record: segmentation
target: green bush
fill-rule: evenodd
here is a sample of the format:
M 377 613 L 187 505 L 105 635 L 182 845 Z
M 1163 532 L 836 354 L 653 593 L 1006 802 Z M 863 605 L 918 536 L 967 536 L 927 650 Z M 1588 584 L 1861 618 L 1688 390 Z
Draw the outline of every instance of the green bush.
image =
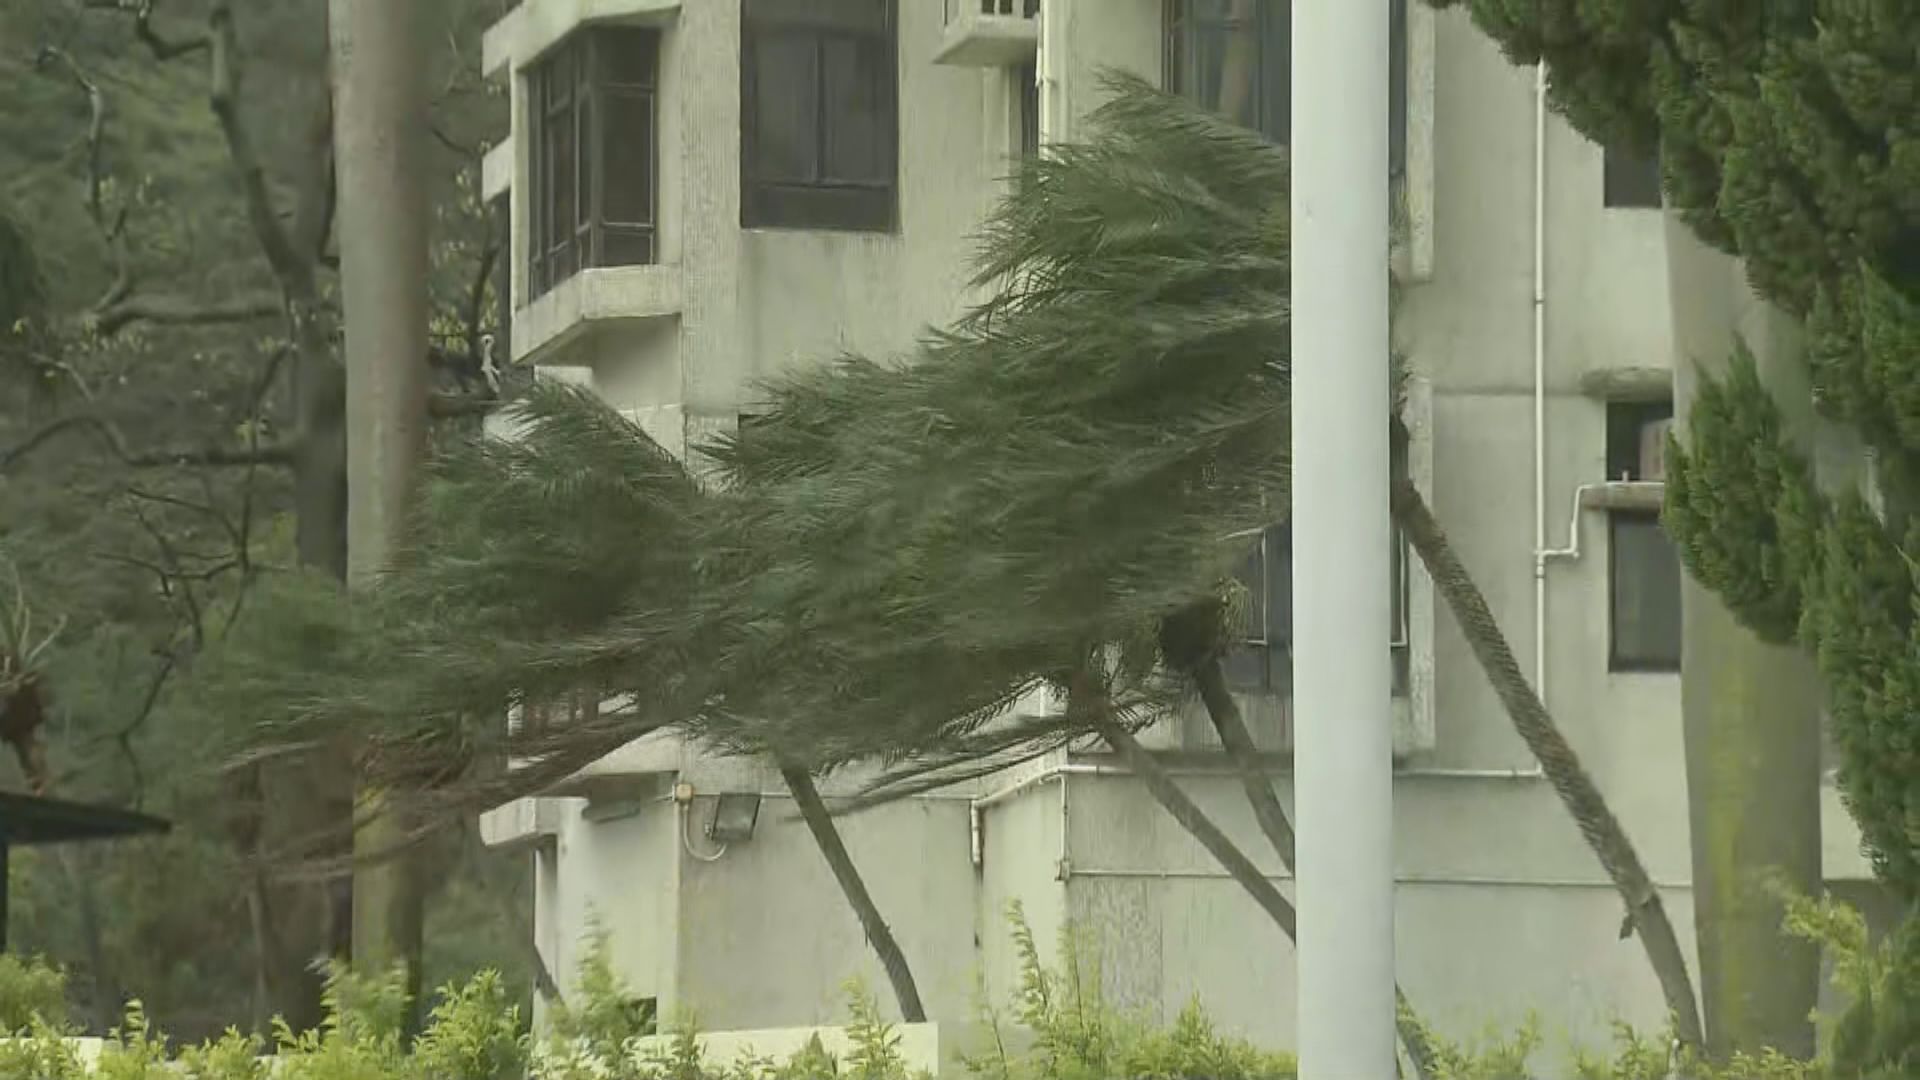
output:
M 316 1031 L 298 1034 L 280 1025 L 271 1044 L 237 1033 L 174 1054 L 136 1002 L 110 1038 L 95 1072 L 85 1072 L 68 1039 L 62 973 L 42 963 L 0 956 L 0 1017 L 18 1037 L 0 1042 L 0 1078 L 7 1080 L 543 1080 L 917 1080 L 902 1058 L 900 1034 L 884 1020 L 875 999 L 857 982 L 847 987 L 849 1051 L 837 1058 L 816 1038 L 788 1059 L 746 1058 L 718 1066 L 705 1063 L 696 1025 L 687 1017 L 658 1040 L 651 1010 L 638 1007 L 613 970 L 604 933 L 593 932 L 568 1006 L 557 1008 L 545 1036 L 530 1037 L 503 981 L 491 972 L 441 990 L 424 1031 L 410 1046 L 403 1037 L 403 982 L 335 972 L 328 985 L 326 1022 Z M 962 1061 L 973 1080 L 1295 1080 L 1295 1060 L 1218 1032 L 1195 1001 L 1169 1027 L 1115 1008 L 1103 998 L 1096 953 L 1074 929 L 1064 934 L 1056 967 L 1045 964 L 1033 934 L 1016 905 L 1010 913 L 1021 978 L 1006 1010 L 982 1006 L 983 1049 Z M 1807 1064 L 1772 1054 L 1713 1068 L 1672 1061 L 1673 1039 L 1620 1026 L 1607 1053 L 1575 1052 L 1571 1080 L 1891 1080 L 1920 1075 L 1913 1053 L 1920 1021 L 1911 987 L 1920 985 L 1920 924 L 1910 920 L 1888 943 L 1873 949 L 1859 914 L 1833 901 L 1793 901 L 1789 929 L 1822 943 L 1836 960 L 1836 982 L 1856 1003 L 1836 1026 L 1832 1061 Z M 1545 1080 L 1535 1061 L 1543 1045 L 1536 1022 L 1509 1033 L 1460 1044 L 1429 1032 L 1436 1056 L 1434 1080 Z
M 0 1033 L 20 1034 L 33 1027 L 37 1019 L 57 1027 L 65 1024 L 67 1017 L 65 972 L 37 959 L 26 959 L 0 953 Z

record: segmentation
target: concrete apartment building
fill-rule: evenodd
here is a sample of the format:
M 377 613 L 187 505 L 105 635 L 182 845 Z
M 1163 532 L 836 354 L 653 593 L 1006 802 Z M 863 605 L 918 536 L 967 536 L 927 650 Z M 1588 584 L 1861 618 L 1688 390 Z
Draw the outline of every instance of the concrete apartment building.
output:
M 1238 35 L 1259 61 L 1239 118 L 1284 141 L 1289 116 L 1286 0 L 522 0 L 486 37 L 486 68 L 512 84 L 512 136 L 487 159 L 487 190 L 510 208 L 513 359 L 592 386 L 677 455 L 753 412 L 757 378 L 848 349 L 888 355 L 963 309 L 974 231 L 1016 156 L 1074 136 L 1101 98 L 1100 69 L 1132 69 L 1218 106 L 1224 46 Z M 1395 332 L 1418 377 L 1412 408 L 1418 476 L 1551 708 L 1638 845 L 1685 939 L 1690 939 L 1689 857 L 1678 695 L 1678 564 L 1655 516 L 1672 354 L 1662 219 L 1652 163 L 1603 151 L 1543 110 L 1533 70 L 1511 66 L 1464 16 L 1408 0 L 1396 11 L 1394 166 L 1405 226 L 1392 258 L 1406 287 Z M 1103 978 L 1115 1002 L 1169 1018 L 1197 993 L 1224 1027 L 1279 1046 L 1293 1042 L 1292 950 L 1263 914 L 1107 754 L 1076 753 L 845 820 L 845 840 L 910 960 L 933 1020 L 968 1023 L 980 984 L 1001 1002 L 1017 978 L 1002 912 L 1017 899 L 1043 943 L 1071 921 L 1095 929 Z M 654 738 L 630 746 L 548 794 L 493 810 L 482 823 L 491 844 L 527 850 L 536 865 L 537 947 L 565 987 L 591 920 L 604 924 L 621 974 L 666 1014 L 691 1006 L 711 1028 L 761 1028 L 833 1021 L 846 977 L 886 986 L 857 926 L 771 768 Z M 1622 905 L 1529 756 L 1418 567 L 1399 559 L 1395 641 L 1397 781 L 1398 951 L 1402 986 L 1432 1019 L 1461 1034 L 1538 1010 L 1552 1035 L 1602 1036 L 1615 1017 L 1656 1025 L 1662 1002 L 1638 942 L 1620 939 Z M 1261 604 L 1232 672 L 1267 750 L 1288 750 L 1286 541 L 1275 529 L 1247 571 Z M 1181 717 L 1148 733 L 1197 800 L 1264 866 L 1281 877 L 1204 721 Z M 1827 875 L 1838 883 L 1869 878 L 1852 824 L 1827 792 Z

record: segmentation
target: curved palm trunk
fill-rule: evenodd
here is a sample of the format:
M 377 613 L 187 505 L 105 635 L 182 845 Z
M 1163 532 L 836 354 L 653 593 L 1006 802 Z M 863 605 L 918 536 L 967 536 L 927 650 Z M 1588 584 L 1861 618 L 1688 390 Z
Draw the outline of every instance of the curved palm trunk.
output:
M 1217 860 L 1235 882 L 1255 900 L 1290 940 L 1296 940 L 1296 913 L 1294 907 L 1240 849 L 1202 811 L 1130 732 L 1109 720 L 1095 725 L 1102 738 L 1127 761 L 1129 768 L 1142 779 L 1157 802 Z M 1420 1078 L 1432 1077 L 1432 1051 L 1422 1027 L 1403 995 L 1396 990 L 1399 1016 L 1395 1025 Z M 1288 848 L 1280 856 L 1291 873 L 1292 869 L 1292 830 L 1263 779 L 1258 785 L 1265 788 Z M 1264 830 L 1268 822 L 1259 800 L 1253 800 Z
M 905 1023 L 925 1023 L 926 1015 L 913 976 L 904 954 L 868 891 L 839 834 L 836 826 L 810 775 L 805 769 L 782 764 L 779 772 L 794 797 L 801 816 L 833 873 L 846 899 L 860 920 L 867 939 L 881 963 L 893 990 Z
M 1679 1039 L 1696 1052 L 1705 1046 L 1699 1013 L 1684 954 L 1661 899 L 1626 832 L 1521 671 L 1481 592 L 1453 551 L 1445 533 L 1411 479 L 1397 475 L 1392 486 L 1393 516 L 1422 560 L 1502 702 L 1515 729 L 1531 751 L 1626 904 L 1627 917 L 1622 934 L 1637 932 L 1666 999 Z
M 1226 683 L 1220 660 L 1213 658 L 1204 663 L 1193 673 L 1204 706 L 1236 771 L 1263 833 L 1290 874 L 1295 872 L 1295 834 L 1267 776 L 1259 769 L 1256 744 Z M 1418 1076 L 1425 1079 L 1435 1075 L 1435 1052 L 1425 1030 L 1403 992 L 1396 986 L 1399 1035 Z

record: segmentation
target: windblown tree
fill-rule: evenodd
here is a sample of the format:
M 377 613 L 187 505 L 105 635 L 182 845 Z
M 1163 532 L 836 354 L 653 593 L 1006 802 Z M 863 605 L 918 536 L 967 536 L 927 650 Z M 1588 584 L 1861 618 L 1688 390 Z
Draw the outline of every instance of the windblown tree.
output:
M 174 691 L 203 645 L 227 632 L 252 585 L 298 559 L 333 570 L 344 560 L 342 462 L 330 453 L 340 403 L 323 386 L 338 370 L 323 1 L 88 3 L 14 5 L 0 12 L 0 168 L 9 227 L 0 227 L 7 326 L 0 328 L 0 555 L 19 570 L 35 627 L 66 626 L 37 660 L 52 703 L 46 723 L 53 788 L 64 795 L 143 805 L 174 815 L 181 828 L 165 841 L 16 861 L 17 939 L 75 964 L 90 1018 L 103 1028 L 119 1021 L 124 987 L 134 987 L 172 1030 L 213 1034 L 249 1012 L 261 1031 L 276 1011 L 300 1026 L 319 1016 L 314 959 L 343 944 L 344 914 L 314 882 L 291 879 L 281 858 L 323 812 L 345 819 L 348 791 L 319 772 L 270 764 L 212 776 L 202 745 L 221 736 Z M 437 132 L 448 183 L 436 229 L 435 290 L 445 355 L 476 372 L 493 311 L 485 299 L 495 244 L 477 202 L 479 137 L 500 119 L 476 78 L 458 77 L 492 5 L 476 0 L 447 7 L 450 49 L 434 51 Z M 250 923 L 253 937 L 215 957 L 203 940 Z M 481 403 L 464 397 L 441 411 L 470 412 Z
M 1230 575 L 1246 554 L 1234 540 L 1285 511 L 1288 414 L 1286 156 L 1257 137 L 1131 79 L 1120 80 L 1087 145 L 1056 147 L 989 223 L 978 282 L 992 297 L 894 363 L 850 358 L 776 381 L 758 421 L 709 449 L 725 482 L 707 491 L 633 427 L 577 390 L 542 388 L 522 404 L 520 437 L 454 454 L 437 468 L 413 551 L 371 607 L 332 611 L 305 602 L 261 607 L 260 618 L 295 625 L 247 637 L 272 649 L 230 655 L 220 695 L 297 702 L 294 725 L 264 734 L 270 743 L 359 730 L 383 738 L 398 771 L 455 737 L 484 760 L 519 759 L 522 769 L 476 774 L 417 796 L 442 814 L 536 791 L 641 734 L 672 728 L 722 750 L 771 754 L 784 768 L 819 772 L 875 757 L 892 764 L 865 802 L 927 790 L 1090 739 L 1110 746 L 1288 934 L 1293 908 L 1139 745 L 1136 732 L 1196 695 L 1222 733 L 1272 847 L 1290 863 L 1293 835 L 1217 669 L 1241 594 Z M 1671 926 L 1625 835 L 1532 692 L 1420 495 L 1401 475 L 1395 506 L 1532 746 L 1617 884 L 1684 1025 L 1692 992 Z M 608 703 L 569 726 L 507 732 L 497 719 L 515 703 L 555 699 L 583 686 Z M 1064 704 L 1034 716 L 1014 710 L 1040 690 Z
M 1883 882 L 1908 905 L 1920 898 L 1920 762 L 1914 757 L 1917 611 L 1912 523 L 1920 492 L 1920 416 L 1914 396 L 1920 341 L 1920 144 L 1910 121 L 1920 100 L 1920 12 L 1903 3 L 1839 2 L 1512 4 L 1468 0 L 1476 20 L 1519 62 L 1548 61 L 1555 104 L 1589 137 L 1660 151 L 1668 202 L 1697 238 L 1738 258 L 1754 290 L 1805 331 L 1804 365 L 1750 355 L 1682 357 L 1708 372 L 1691 404 L 1686 432 L 1670 464 L 1666 521 L 1692 574 L 1761 639 L 1810 653 L 1824 686 L 1840 786 Z M 1909 984 L 1853 1013 L 1835 1050 L 1839 1067 L 1858 1070 L 1886 1047 L 1912 1043 L 1900 1002 L 1918 991 Z M 1805 432 L 1815 412 L 1865 448 L 1854 470 L 1810 451 Z M 1734 1030 L 1714 1033 L 1716 1048 L 1752 1047 L 1760 1025 L 1742 1025 L 1741 1000 L 1723 1004 Z M 1740 971 L 1726 997 L 1765 993 L 1756 969 Z M 1920 957 L 1920 925 L 1909 920 L 1895 942 L 1904 957 Z M 1756 744 L 1743 750 L 1748 759 L 1775 752 Z M 1709 1016 L 1717 1007 L 1709 973 Z

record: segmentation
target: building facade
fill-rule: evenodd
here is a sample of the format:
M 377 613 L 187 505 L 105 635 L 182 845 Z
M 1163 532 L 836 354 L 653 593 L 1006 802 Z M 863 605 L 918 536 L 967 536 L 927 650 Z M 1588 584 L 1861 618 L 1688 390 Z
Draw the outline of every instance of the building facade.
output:
M 487 70 L 512 84 L 512 135 L 487 159 L 486 187 L 509 210 L 513 359 L 592 386 L 677 455 L 753 413 L 759 379 L 842 352 L 894 355 L 965 308 L 974 233 L 1017 157 L 1074 137 L 1103 96 L 1102 69 L 1138 71 L 1285 141 L 1290 107 L 1286 0 L 522 0 L 486 36 Z M 1462 14 L 1394 2 L 1392 157 L 1400 226 L 1393 261 L 1405 288 L 1394 333 L 1414 372 L 1415 473 L 1551 709 L 1637 844 L 1685 940 L 1690 937 L 1689 859 L 1678 689 L 1680 567 L 1656 519 L 1673 351 L 1657 168 L 1591 144 L 1545 110 L 1536 71 L 1511 66 Z M 1168 1019 L 1197 994 L 1222 1026 L 1276 1046 L 1292 1044 L 1292 949 L 1268 919 L 1108 755 L 1059 754 L 998 777 L 845 819 L 845 841 L 906 952 L 934 1020 L 962 1026 L 1018 982 L 1004 911 L 1017 900 L 1042 943 L 1085 925 L 1113 1002 Z M 877 963 L 771 768 L 655 738 L 636 743 L 543 796 L 496 809 L 482 821 L 490 843 L 529 850 L 536 867 L 537 948 L 564 988 L 595 920 L 636 993 L 718 1028 L 766 1028 L 832 1021 L 848 976 L 884 987 Z M 1394 641 L 1399 971 L 1408 996 L 1441 1028 L 1466 1034 L 1537 1011 L 1553 1036 L 1603 1037 L 1615 1018 L 1656 1026 L 1665 1010 L 1638 942 L 1621 939 L 1622 903 L 1525 749 L 1416 563 L 1399 557 Z M 1263 747 L 1282 759 L 1290 746 L 1286 533 L 1271 529 L 1245 572 L 1258 602 L 1231 672 Z M 1203 720 L 1178 717 L 1149 733 L 1192 796 L 1289 890 Z M 1869 879 L 1851 822 L 1826 792 L 1827 876 L 1838 883 Z

